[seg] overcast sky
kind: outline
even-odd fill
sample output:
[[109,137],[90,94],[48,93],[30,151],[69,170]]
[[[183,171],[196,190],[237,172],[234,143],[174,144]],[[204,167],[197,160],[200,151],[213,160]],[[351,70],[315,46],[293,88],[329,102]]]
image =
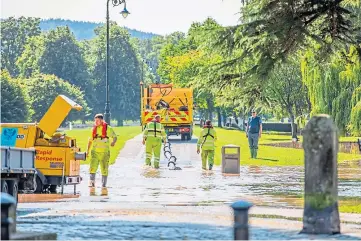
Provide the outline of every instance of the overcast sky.
[[[125,19],[118,13],[123,9],[123,5],[110,8],[110,16],[111,20],[116,21],[119,25],[147,32],[151,32],[159,34],[168,34],[175,31],[179,31],[186,32],[193,21],[202,21],[208,17],[212,17],[218,21],[221,25],[232,25],[237,24],[239,15],[238,13],[241,5],[241,0],[127,0],[127,9],[131,14]],[[6,18],[12,16],[18,17],[21,16],[47,18],[60,18],[74,20],[101,22],[105,22],[106,4],[106,0],[1,0],[1,18]]]

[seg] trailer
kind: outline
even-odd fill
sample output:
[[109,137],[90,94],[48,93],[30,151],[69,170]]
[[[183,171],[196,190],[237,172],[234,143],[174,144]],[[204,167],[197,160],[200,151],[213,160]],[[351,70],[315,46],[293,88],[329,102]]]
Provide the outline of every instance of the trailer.
[[31,148],[35,150],[36,186],[35,193],[56,193],[59,186],[61,187],[61,192],[63,195],[64,185],[74,185],[74,193],[76,193],[76,185],[80,184],[81,180],[80,171],[80,161],[86,159],[86,152],[80,152],[80,148],[77,145],[76,139],[66,135],[67,134],[56,131],[72,109],[80,111],[82,107],[64,95],[58,95],[55,99],[39,123],[0,123],[1,139],[1,146],[16,148],[26,148],[24,150]]
[[18,198],[18,193],[33,193],[36,189],[36,174],[37,172],[35,166],[35,148],[21,148],[13,147],[1,146],[1,192],[7,193],[13,196],[17,202]]

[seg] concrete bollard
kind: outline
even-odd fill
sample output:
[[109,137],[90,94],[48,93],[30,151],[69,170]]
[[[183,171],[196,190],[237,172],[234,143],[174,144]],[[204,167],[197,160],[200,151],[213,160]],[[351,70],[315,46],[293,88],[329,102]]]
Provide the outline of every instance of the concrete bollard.
[[1,240],[8,240],[10,239],[10,235],[16,232],[16,202],[15,198],[8,194],[2,192],[1,195]]
[[253,206],[251,203],[244,201],[239,201],[234,203],[230,206],[233,208],[234,214],[234,240],[248,240],[249,238],[248,214],[248,212],[249,208]]
[[314,234],[336,234],[340,233],[340,222],[338,206],[338,187],[337,166],[338,138],[337,129],[332,120],[328,115],[319,115],[311,118],[304,130],[303,134],[304,138],[303,142],[305,167],[304,202],[303,227],[301,233]]

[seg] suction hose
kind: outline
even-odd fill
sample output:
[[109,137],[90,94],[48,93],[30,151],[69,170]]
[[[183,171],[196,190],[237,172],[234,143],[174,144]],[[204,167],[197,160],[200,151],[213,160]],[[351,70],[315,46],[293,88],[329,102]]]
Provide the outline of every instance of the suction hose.
[[165,158],[168,160],[168,166],[170,169],[171,170],[182,170],[181,168],[176,166],[177,157],[176,159],[176,157],[172,155],[171,147],[171,143],[169,142],[168,135],[167,138],[166,144],[165,144],[163,149]]

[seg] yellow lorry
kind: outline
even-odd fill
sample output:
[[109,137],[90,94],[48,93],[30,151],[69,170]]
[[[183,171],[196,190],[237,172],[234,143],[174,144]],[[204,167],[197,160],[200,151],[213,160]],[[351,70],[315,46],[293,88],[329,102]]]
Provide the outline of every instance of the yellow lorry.
[[[74,194],[76,191],[76,185],[81,182],[80,171],[80,161],[86,159],[86,152],[80,152],[80,148],[77,147],[76,139],[57,132],[56,131],[72,109],[79,110],[83,108],[70,99],[63,95],[58,95],[39,123],[1,123],[0,127],[1,131],[1,149],[5,151],[6,149],[35,150],[35,155],[36,183],[35,192],[38,193],[48,190],[51,192],[56,192],[57,186],[61,186],[61,192],[63,193],[64,185],[74,185]],[[2,178],[14,179],[11,171],[1,172]],[[6,139],[5,133],[11,133],[13,137]],[[19,157],[19,162],[24,162],[23,158]],[[11,160],[16,162],[15,155]]]
[[191,140],[193,132],[193,90],[190,88],[174,88],[172,84],[150,84],[146,86],[141,82],[141,124],[143,128],[157,115],[161,115],[161,122],[165,128],[168,136],[173,135],[181,136],[181,140]]

